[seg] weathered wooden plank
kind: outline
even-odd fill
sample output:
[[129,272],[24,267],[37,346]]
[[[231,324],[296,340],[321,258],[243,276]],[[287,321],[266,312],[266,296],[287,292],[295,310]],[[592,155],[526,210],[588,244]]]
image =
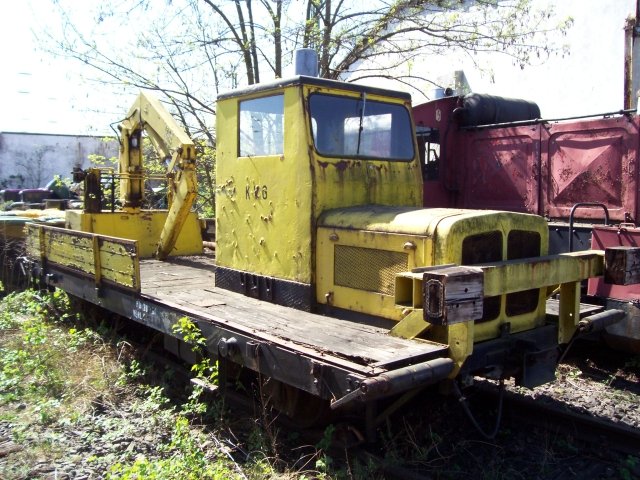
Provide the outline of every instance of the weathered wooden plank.
[[605,283],[620,285],[627,285],[640,283],[640,248],[627,246],[618,246],[605,249],[605,268],[604,277]]
[[[603,311],[604,307],[600,305],[595,305],[583,303],[580,303],[580,317],[582,317]],[[559,315],[559,307],[560,303],[558,299],[550,298],[546,300],[546,314],[551,316],[558,317]]]
[[[135,241],[60,228],[38,225],[28,225],[27,234],[27,242],[30,254],[35,258],[40,258],[47,262],[93,277],[98,287],[103,279],[135,291],[139,291],[139,258],[137,254],[137,245]],[[100,269],[96,276],[96,267]]]
[[389,336],[387,330],[367,325],[309,313],[265,302],[213,287],[213,261],[200,259],[189,266],[185,262],[176,266],[171,260],[162,263],[163,270],[169,273],[184,272],[185,267],[190,270],[187,274],[192,281],[195,276],[201,279],[198,287],[186,291],[176,281],[173,275],[158,275],[159,264],[155,261],[142,260],[141,265],[142,293],[158,300],[167,305],[174,304],[186,311],[191,310],[216,322],[269,336],[281,343],[307,348],[315,353],[335,355],[365,365],[375,364],[379,366],[396,362],[400,359],[422,357],[446,351],[445,345],[406,340]]
[[424,272],[423,277],[423,292],[424,320],[435,325],[448,325],[476,320],[482,318],[483,312],[483,302],[484,286],[482,270],[474,267],[460,266],[452,266]]
[[179,292],[173,296],[178,299],[196,306],[205,308],[209,307],[222,305],[226,303],[226,302],[218,300],[212,297],[209,293],[202,290],[195,289],[190,291]]

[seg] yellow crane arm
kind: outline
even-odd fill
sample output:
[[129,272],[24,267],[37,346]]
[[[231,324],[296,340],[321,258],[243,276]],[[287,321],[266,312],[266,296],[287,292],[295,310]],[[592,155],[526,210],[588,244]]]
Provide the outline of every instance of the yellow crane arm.
[[169,211],[157,246],[156,257],[164,260],[174,247],[178,236],[189,213],[197,192],[197,185],[195,169],[196,161],[196,153],[194,143],[184,130],[166,110],[157,99],[145,93],[140,93],[130,110],[128,116],[119,126],[122,137],[119,164],[121,179],[121,200],[125,209],[134,210],[140,208],[144,196],[141,142],[141,135],[144,131],[161,157],[169,161],[166,172],[169,206]]

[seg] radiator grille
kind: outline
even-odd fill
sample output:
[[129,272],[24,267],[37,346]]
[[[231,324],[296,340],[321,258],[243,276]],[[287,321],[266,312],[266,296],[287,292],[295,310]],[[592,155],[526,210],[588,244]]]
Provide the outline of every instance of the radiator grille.
[[498,231],[494,231],[485,233],[468,236],[463,240],[462,251],[462,265],[471,265],[475,264],[493,262],[502,260],[502,250],[503,242],[502,233]]
[[506,308],[506,313],[508,317],[534,312],[538,307],[540,289],[534,289],[520,292],[515,292],[507,295]]
[[507,242],[507,259],[509,260],[533,257],[539,256],[541,249],[541,238],[539,232],[531,231],[513,230],[509,232]]
[[[541,247],[541,238],[539,232],[531,231],[514,230],[509,232],[507,243],[507,256],[508,260],[532,257],[540,255]],[[540,292],[540,288],[526,291],[510,293],[506,297],[506,314],[510,317],[530,313],[536,311],[538,307]]]
[[395,275],[408,270],[408,257],[406,253],[372,249],[367,248],[336,245],[334,253],[334,283],[340,286],[381,293],[387,295],[393,295],[395,287]]
[[[500,261],[502,260],[503,237],[501,232],[497,231],[493,231],[480,234],[472,235],[467,237],[463,240],[462,251],[462,265],[468,265]],[[502,296],[486,297],[483,302],[483,317],[475,322],[482,323],[496,319],[500,315],[502,300]]]

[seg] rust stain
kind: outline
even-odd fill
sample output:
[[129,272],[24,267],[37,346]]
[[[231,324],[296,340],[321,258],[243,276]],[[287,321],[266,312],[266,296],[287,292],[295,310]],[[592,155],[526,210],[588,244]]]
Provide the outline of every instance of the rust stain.
[[350,165],[351,162],[348,162],[344,160],[341,160],[335,164],[336,169],[340,172],[344,172]]
[[352,168],[360,165],[359,161],[344,160],[340,160],[334,163],[333,162],[316,160],[318,164],[321,168],[325,169],[330,166],[335,167],[337,171],[341,173],[347,170],[348,168]]

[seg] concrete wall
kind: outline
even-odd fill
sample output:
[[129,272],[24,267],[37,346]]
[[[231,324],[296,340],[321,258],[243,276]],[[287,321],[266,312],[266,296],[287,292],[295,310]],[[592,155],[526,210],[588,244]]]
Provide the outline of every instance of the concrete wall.
[[[551,5],[555,13],[555,23],[572,16],[574,23],[566,35],[551,35],[548,40],[552,44],[568,47],[569,54],[564,56],[553,54],[549,57],[533,57],[530,64],[522,68],[505,55],[494,53],[480,53],[473,55],[452,51],[444,55],[426,55],[417,60],[391,71],[383,63],[376,65],[371,62],[361,65],[360,69],[378,68],[386,74],[409,74],[423,76],[453,87],[455,70],[463,70],[472,92],[528,99],[538,103],[543,117],[547,118],[608,112],[622,109],[624,105],[625,31],[626,19],[636,15],[636,0],[533,0],[534,8],[547,10]],[[433,96],[433,85],[425,81],[411,81],[418,88],[410,88],[397,82],[393,83],[378,79],[369,79],[362,82],[409,91],[415,103],[421,103]],[[358,77],[356,72],[351,78]]]
[[56,175],[65,178],[71,178],[71,172],[74,167],[87,168],[90,164],[88,157],[91,153],[110,158],[118,155],[118,145],[116,139],[106,139],[102,137],[0,132],[0,188],[37,188],[45,186]]

